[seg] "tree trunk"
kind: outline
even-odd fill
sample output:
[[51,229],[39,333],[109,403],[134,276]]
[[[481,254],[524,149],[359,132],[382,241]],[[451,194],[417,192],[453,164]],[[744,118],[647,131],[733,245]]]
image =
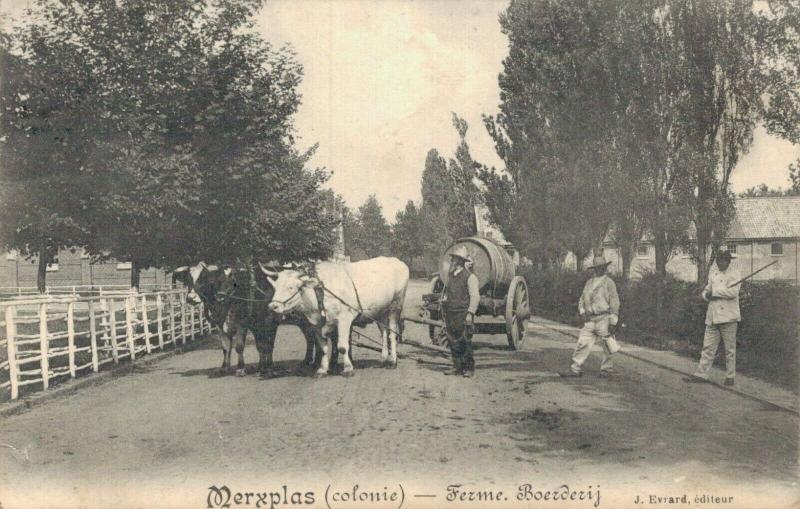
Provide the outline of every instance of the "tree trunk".
[[137,293],[139,292],[140,282],[140,275],[141,269],[137,262],[134,259],[131,263],[130,284],[132,290],[133,290]]
[[46,269],[48,264],[46,252],[40,251],[39,256],[37,274],[37,289],[40,294],[44,294],[46,290]]
[[661,324],[663,314],[664,290],[664,282],[667,276],[666,266],[668,258],[668,246],[663,232],[658,232],[654,237],[655,260],[656,282],[656,293],[655,297],[656,319],[657,324]]
[[632,242],[626,240],[619,245],[619,252],[622,266],[621,267],[621,273],[623,286],[627,287],[629,282],[634,249]]
[[698,269],[697,281],[701,283],[707,281],[710,266],[710,262],[708,254],[709,244],[709,236],[704,231],[702,235],[699,228],[696,241],[697,255],[697,271]]
[[46,240],[40,242],[38,257],[37,280],[37,289],[40,294],[44,294],[46,291],[46,273],[47,267],[53,260],[53,256]]

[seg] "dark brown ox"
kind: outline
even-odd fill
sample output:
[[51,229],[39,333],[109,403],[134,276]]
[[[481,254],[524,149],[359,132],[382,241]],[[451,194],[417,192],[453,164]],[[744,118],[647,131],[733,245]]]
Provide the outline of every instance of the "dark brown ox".
[[315,356],[315,348],[319,342],[315,329],[301,316],[281,320],[282,316],[270,311],[268,304],[274,291],[263,272],[244,269],[221,268],[201,262],[193,267],[182,267],[173,271],[174,279],[183,283],[188,288],[187,303],[196,304],[203,303],[206,317],[210,323],[218,328],[220,341],[223,351],[223,360],[221,372],[226,373],[231,369],[231,351],[234,347],[238,355],[237,375],[245,375],[244,350],[247,331],[253,332],[259,356],[258,372],[264,376],[271,377],[273,362],[272,357],[277,329],[280,323],[289,323],[299,326],[306,339],[305,365],[316,366],[321,362],[321,355]]

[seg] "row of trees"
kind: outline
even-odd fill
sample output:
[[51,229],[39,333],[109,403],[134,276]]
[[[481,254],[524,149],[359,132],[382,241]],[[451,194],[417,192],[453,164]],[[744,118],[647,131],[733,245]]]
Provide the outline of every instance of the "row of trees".
[[343,223],[345,251],[354,261],[373,257],[390,255],[399,257],[411,267],[422,255],[422,242],[427,230],[423,222],[419,209],[415,203],[409,200],[403,210],[398,211],[394,219],[394,224],[390,225],[384,214],[382,207],[375,195],[370,195],[364,203],[354,211],[343,207]]
[[656,247],[656,271],[664,276],[668,258],[679,248],[689,249],[698,262],[700,279],[706,278],[709,247],[722,241],[733,211],[729,176],[752,142],[754,129],[761,123],[772,134],[800,144],[800,4],[796,0],[756,2],[744,0],[643,0],[612,2],[601,0],[514,0],[499,19],[510,47],[499,80],[501,92],[500,112],[484,121],[505,167],[500,169],[477,168],[485,190],[485,200],[494,221],[525,256],[539,263],[556,263],[569,250],[577,255],[578,263],[610,235],[620,247],[626,273],[636,244],[646,234]]
[[301,101],[297,89],[304,71],[289,48],[274,48],[253,32],[252,19],[262,0],[120,0],[115,2],[38,0],[22,26],[0,38],[0,123],[0,164],[2,168],[0,242],[4,248],[39,257],[39,287],[43,291],[45,270],[60,248],[85,249],[96,259],[111,257],[133,263],[132,284],[138,285],[138,270],[151,266],[172,267],[201,259],[211,260],[324,258],[330,254],[337,217],[320,192],[328,173],[307,165],[314,149],[299,152],[294,141],[293,117]]
[[468,126],[465,120],[453,113],[452,123],[460,139],[452,157],[446,160],[434,147],[428,152],[422,177],[422,201],[420,205],[408,200],[404,209],[397,212],[393,226],[389,224],[376,197],[372,195],[354,212],[344,209],[344,227],[346,251],[354,260],[389,254],[399,257],[412,267],[422,262],[427,270],[435,269],[440,255],[452,241],[458,238],[476,234],[475,206],[483,201],[476,177],[479,171],[486,168],[473,159],[466,141]]

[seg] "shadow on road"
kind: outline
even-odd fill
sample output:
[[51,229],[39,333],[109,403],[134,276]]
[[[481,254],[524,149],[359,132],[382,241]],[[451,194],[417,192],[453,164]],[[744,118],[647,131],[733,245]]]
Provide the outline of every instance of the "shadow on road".
[[[292,377],[309,378],[313,376],[316,370],[300,361],[295,360],[274,361],[270,376],[263,376],[258,373],[258,363],[245,364],[246,376],[258,376],[263,380],[268,380]],[[229,377],[235,377],[235,369],[225,373],[221,372],[219,366],[212,367],[170,371],[169,374],[185,377],[201,376],[210,379],[215,379]],[[355,370],[372,369],[384,369],[380,360],[376,359],[354,359],[353,364]],[[341,364],[330,369],[329,375],[341,375],[342,368]]]

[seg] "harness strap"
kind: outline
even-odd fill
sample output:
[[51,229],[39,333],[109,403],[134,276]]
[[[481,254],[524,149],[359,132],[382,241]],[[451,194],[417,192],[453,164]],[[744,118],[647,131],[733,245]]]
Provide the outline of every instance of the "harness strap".
[[359,310],[359,314],[363,314],[363,306],[362,306],[358,292],[351,275],[348,269],[345,266],[345,271],[347,274],[349,279],[350,279],[356,298]]

